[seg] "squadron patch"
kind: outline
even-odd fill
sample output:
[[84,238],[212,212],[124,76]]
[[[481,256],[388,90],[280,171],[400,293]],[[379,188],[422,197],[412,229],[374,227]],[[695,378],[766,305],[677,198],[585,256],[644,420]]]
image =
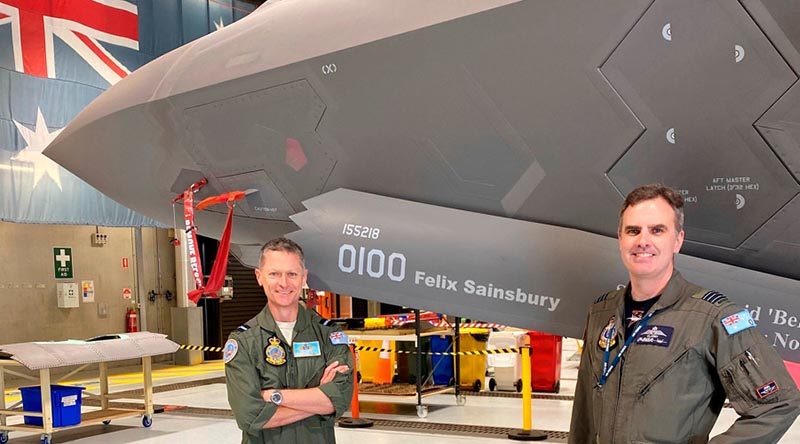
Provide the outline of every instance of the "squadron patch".
[[280,366],[286,364],[286,352],[281,343],[280,338],[273,336],[268,339],[270,345],[265,348],[266,362],[272,365],[276,366]]
[[749,311],[746,309],[726,317],[721,320],[721,322],[729,336],[744,330],[757,326]]
[[347,345],[349,342],[348,336],[344,332],[340,331],[334,331],[336,332],[331,332],[329,336],[330,340],[333,345]]
[[759,399],[763,399],[778,392],[780,389],[775,381],[772,380],[757,388],[756,389],[756,393]]
[[224,347],[223,354],[223,362],[226,363],[230,362],[236,355],[238,351],[239,345],[238,347],[238,342],[234,339],[228,339]]
[[655,345],[657,346],[668,347],[673,336],[674,328],[669,326],[664,326],[654,325],[648,327],[637,336],[635,342],[636,344]]
[[615,316],[612,316],[609,320],[608,324],[604,327],[599,336],[598,344],[601,349],[612,348],[616,345],[616,341],[617,331],[615,324]]

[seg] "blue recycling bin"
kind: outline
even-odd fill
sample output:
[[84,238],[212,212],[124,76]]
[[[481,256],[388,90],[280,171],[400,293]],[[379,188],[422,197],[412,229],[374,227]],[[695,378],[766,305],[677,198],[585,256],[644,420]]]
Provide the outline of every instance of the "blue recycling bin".
[[[53,427],[59,427],[75,425],[81,423],[81,402],[83,387],[51,385],[51,401],[53,416]],[[40,386],[20,387],[24,411],[33,412],[42,412],[41,390]],[[43,418],[39,417],[25,416],[23,421],[27,425],[32,425],[43,426]]]
[[[433,369],[433,378],[434,384],[449,386],[454,381],[453,356],[449,355],[432,355],[431,362]],[[452,352],[452,336],[433,336],[431,339],[431,352]]]

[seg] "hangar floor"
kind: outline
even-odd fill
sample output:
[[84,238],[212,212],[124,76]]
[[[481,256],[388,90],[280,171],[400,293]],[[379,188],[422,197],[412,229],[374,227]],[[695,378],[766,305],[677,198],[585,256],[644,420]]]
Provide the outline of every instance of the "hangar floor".
[[[82,444],[119,443],[161,444],[192,443],[236,444],[240,442],[240,433],[229,410],[221,362],[210,362],[200,366],[190,367],[159,366],[154,372],[155,404],[164,407],[164,412],[156,414],[151,429],[143,428],[139,417],[116,421],[107,426],[89,426],[58,431],[53,436],[53,442]],[[368,429],[352,429],[336,428],[337,443],[405,444],[423,442],[432,438],[438,443],[451,444],[481,441],[487,443],[511,442],[505,437],[508,430],[522,427],[522,401],[515,394],[501,393],[468,394],[466,406],[457,406],[453,394],[443,394],[427,397],[422,402],[429,407],[429,414],[423,420],[417,417],[414,398],[368,395],[361,396],[362,417],[374,419],[377,425]],[[566,443],[578,362],[569,360],[577,348],[574,340],[564,340],[561,393],[557,396],[534,393],[533,408],[533,428],[548,431],[548,440],[539,442]],[[111,378],[112,392],[139,388],[136,384],[141,378],[134,373],[121,373]],[[712,435],[717,434],[728,428],[737,417],[732,408],[724,408]],[[10,432],[10,444],[39,443],[39,434]],[[781,443],[800,443],[800,420],[791,427]],[[86,375],[69,382],[96,390],[97,375]],[[6,391],[7,404],[19,401],[19,391],[13,388]],[[121,399],[117,402],[136,402],[136,399]],[[15,387],[12,380],[8,387]]]

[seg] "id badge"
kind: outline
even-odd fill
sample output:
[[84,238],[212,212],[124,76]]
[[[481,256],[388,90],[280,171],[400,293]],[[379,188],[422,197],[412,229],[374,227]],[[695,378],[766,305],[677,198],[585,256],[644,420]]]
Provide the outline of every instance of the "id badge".
[[306,357],[321,356],[320,345],[318,341],[311,342],[293,342],[293,355],[297,358]]

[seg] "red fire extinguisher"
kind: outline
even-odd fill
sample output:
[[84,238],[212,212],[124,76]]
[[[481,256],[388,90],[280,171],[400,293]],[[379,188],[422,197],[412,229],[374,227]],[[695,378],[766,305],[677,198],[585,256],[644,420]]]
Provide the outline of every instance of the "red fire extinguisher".
[[132,307],[127,310],[125,317],[126,319],[126,333],[138,332],[138,324],[137,320],[138,316],[136,310]]

